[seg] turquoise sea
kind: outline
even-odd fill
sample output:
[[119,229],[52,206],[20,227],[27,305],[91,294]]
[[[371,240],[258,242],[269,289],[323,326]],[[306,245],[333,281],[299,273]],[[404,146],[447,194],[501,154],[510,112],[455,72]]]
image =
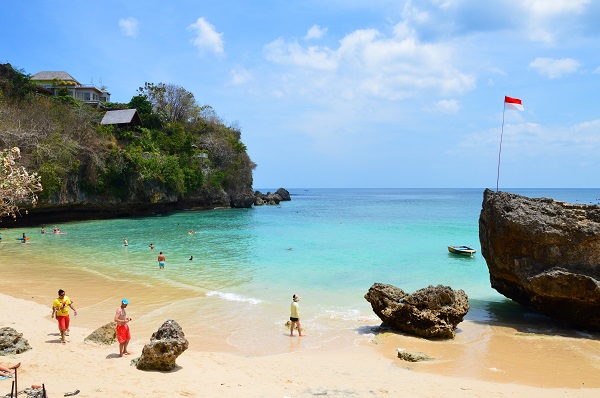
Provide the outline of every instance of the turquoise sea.
[[[478,222],[484,189],[289,189],[292,200],[276,206],[262,206],[249,209],[218,209],[206,211],[190,211],[136,218],[63,223],[58,226],[64,235],[41,234],[38,228],[2,229],[4,240],[0,247],[0,261],[19,267],[44,266],[47,258],[60,254],[60,268],[64,271],[77,269],[101,278],[141,282],[149,291],[117,292],[133,301],[130,310],[153,328],[153,322],[170,317],[179,320],[187,334],[208,341],[220,339],[246,355],[259,355],[284,352],[292,348],[284,326],[293,293],[301,296],[301,320],[308,336],[299,348],[309,348],[353,341],[380,323],[363,297],[374,282],[393,284],[410,293],[427,286],[441,284],[465,290],[472,308],[465,319],[477,322],[520,322],[537,318],[490,288],[487,266],[480,253]],[[573,203],[598,203],[599,189],[505,189],[531,197],[548,197]],[[160,307],[144,308],[139,301],[165,291],[176,291],[178,298]],[[478,251],[472,258],[453,255],[447,252],[447,245],[471,245]],[[161,250],[167,257],[166,268],[159,271],[156,258]],[[24,232],[32,239],[26,245],[16,240]],[[46,225],[46,231],[51,232],[54,225]],[[123,237],[130,245],[123,247]],[[157,247],[149,250],[150,242]]]

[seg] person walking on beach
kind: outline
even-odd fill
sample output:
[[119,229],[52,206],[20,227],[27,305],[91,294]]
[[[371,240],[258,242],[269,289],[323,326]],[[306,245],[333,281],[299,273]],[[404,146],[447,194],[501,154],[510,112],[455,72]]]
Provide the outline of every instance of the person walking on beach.
[[69,311],[69,307],[73,310],[75,315],[77,315],[77,312],[68,296],[66,296],[64,290],[60,289],[58,292],[58,298],[54,300],[52,309],[52,313],[51,317],[54,318],[56,314],[56,317],[61,337],[62,344],[66,344],[66,334],[69,327],[70,322]]
[[293,296],[293,300],[291,306],[291,312],[290,319],[291,323],[290,330],[290,336],[294,336],[294,326],[297,325],[299,336],[303,336],[299,317],[299,303],[298,303],[301,298],[295,294]]
[[159,254],[158,259],[159,269],[164,269],[164,265],[165,265],[166,258],[163,253],[162,250]]
[[126,298],[123,298],[120,307],[117,309],[114,320],[117,324],[116,329],[117,339],[119,343],[119,356],[121,357],[124,355],[131,355],[127,350],[128,344],[131,338],[130,330],[128,324],[132,319],[126,316],[126,308],[129,302]]

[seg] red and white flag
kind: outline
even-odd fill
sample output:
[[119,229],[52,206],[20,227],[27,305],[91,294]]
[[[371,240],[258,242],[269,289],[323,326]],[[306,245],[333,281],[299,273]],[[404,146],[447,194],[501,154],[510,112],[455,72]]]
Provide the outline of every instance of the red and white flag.
[[524,108],[520,99],[511,97],[505,96],[505,102],[504,100],[505,109],[512,109],[522,111],[524,111]]

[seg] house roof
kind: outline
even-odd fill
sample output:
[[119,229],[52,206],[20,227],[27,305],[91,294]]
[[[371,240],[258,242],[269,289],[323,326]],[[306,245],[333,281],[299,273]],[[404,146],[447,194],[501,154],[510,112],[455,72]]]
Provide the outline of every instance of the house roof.
[[73,81],[80,85],[80,83],[68,73],[64,71],[44,71],[34,74],[31,78],[31,80],[46,81],[50,81],[56,79],[66,81]]
[[102,125],[117,124],[128,124],[134,122],[142,122],[136,109],[127,109],[125,110],[119,110],[107,111],[104,116],[101,122]]

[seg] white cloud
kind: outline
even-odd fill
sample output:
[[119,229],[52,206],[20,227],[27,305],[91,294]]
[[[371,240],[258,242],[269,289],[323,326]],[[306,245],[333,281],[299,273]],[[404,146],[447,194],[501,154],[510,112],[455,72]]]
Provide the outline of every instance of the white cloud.
[[552,79],[561,77],[561,76],[575,72],[579,68],[580,64],[576,60],[569,58],[554,59],[538,57],[528,65],[542,75],[544,75]]
[[570,24],[570,18],[584,14],[588,5],[590,4],[590,0],[522,0],[521,6],[527,16],[526,20],[528,33],[530,39],[547,43],[553,43],[557,37],[563,37],[566,35],[565,30]]
[[120,28],[122,32],[125,36],[133,37],[137,36],[137,34],[139,30],[139,21],[136,19],[132,17],[127,17],[129,18],[123,18],[119,19],[118,23]]
[[590,2],[590,0],[550,0],[552,1],[544,0],[522,0],[522,5],[524,8],[532,13],[532,17],[542,18],[558,16],[566,14],[579,14],[583,13]]
[[305,37],[303,37],[307,40],[316,39],[318,39],[322,37],[326,34],[328,29],[326,28],[322,28],[318,25],[313,25],[308,31]]
[[433,111],[437,113],[448,114],[457,114],[461,107],[460,104],[457,100],[441,100],[434,103]]
[[394,36],[388,37],[375,29],[356,30],[343,38],[336,49],[318,46],[303,47],[296,42],[288,42],[280,38],[265,46],[264,51],[266,59],[281,66],[292,67],[284,73],[288,77],[294,72],[298,82],[295,87],[288,87],[302,93],[313,91],[319,96],[324,92],[347,99],[352,99],[365,95],[392,100],[397,100],[413,96],[420,91],[429,90],[446,95],[450,93],[461,93],[475,87],[475,77],[462,72],[453,66],[453,43],[443,42],[432,44],[419,42],[407,27],[403,26],[393,29]]
[[242,85],[254,79],[251,73],[247,70],[243,68],[237,68],[232,70],[231,70],[230,74],[231,78],[230,83],[233,85]]
[[294,42],[287,43],[281,38],[266,45],[264,49],[266,58],[275,63],[286,65],[292,65],[297,67],[320,70],[328,70],[337,68],[337,62],[331,55],[331,51],[325,48],[320,49],[319,47],[313,46],[306,48],[301,47],[298,43]]
[[[600,127],[600,120],[592,120],[569,126],[547,126],[536,123],[530,123],[521,121],[505,125],[504,132],[503,149],[508,148],[512,156],[523,156],[529,158],[543,154],[559,157],[569,154],[574,154],[579,156],[596,155],[597,149],[600,144],[600,136],[596,133]],[[463,148],[486,148],[493,151],[498,146],[500,135],[500,127],[479,132],[465,136],[464,140],[459,145]],[[521,114],[517,112],[512,114]]]
[[224,43],[222,38],[223,34],[221,33],[217,33],[214,26],[201,17],[195,23],[188,26],[187,29],[195,32],[196,36],[192,41],[193,45],[198,48],[202,52],[207,51],[219,54],[224,54]]

